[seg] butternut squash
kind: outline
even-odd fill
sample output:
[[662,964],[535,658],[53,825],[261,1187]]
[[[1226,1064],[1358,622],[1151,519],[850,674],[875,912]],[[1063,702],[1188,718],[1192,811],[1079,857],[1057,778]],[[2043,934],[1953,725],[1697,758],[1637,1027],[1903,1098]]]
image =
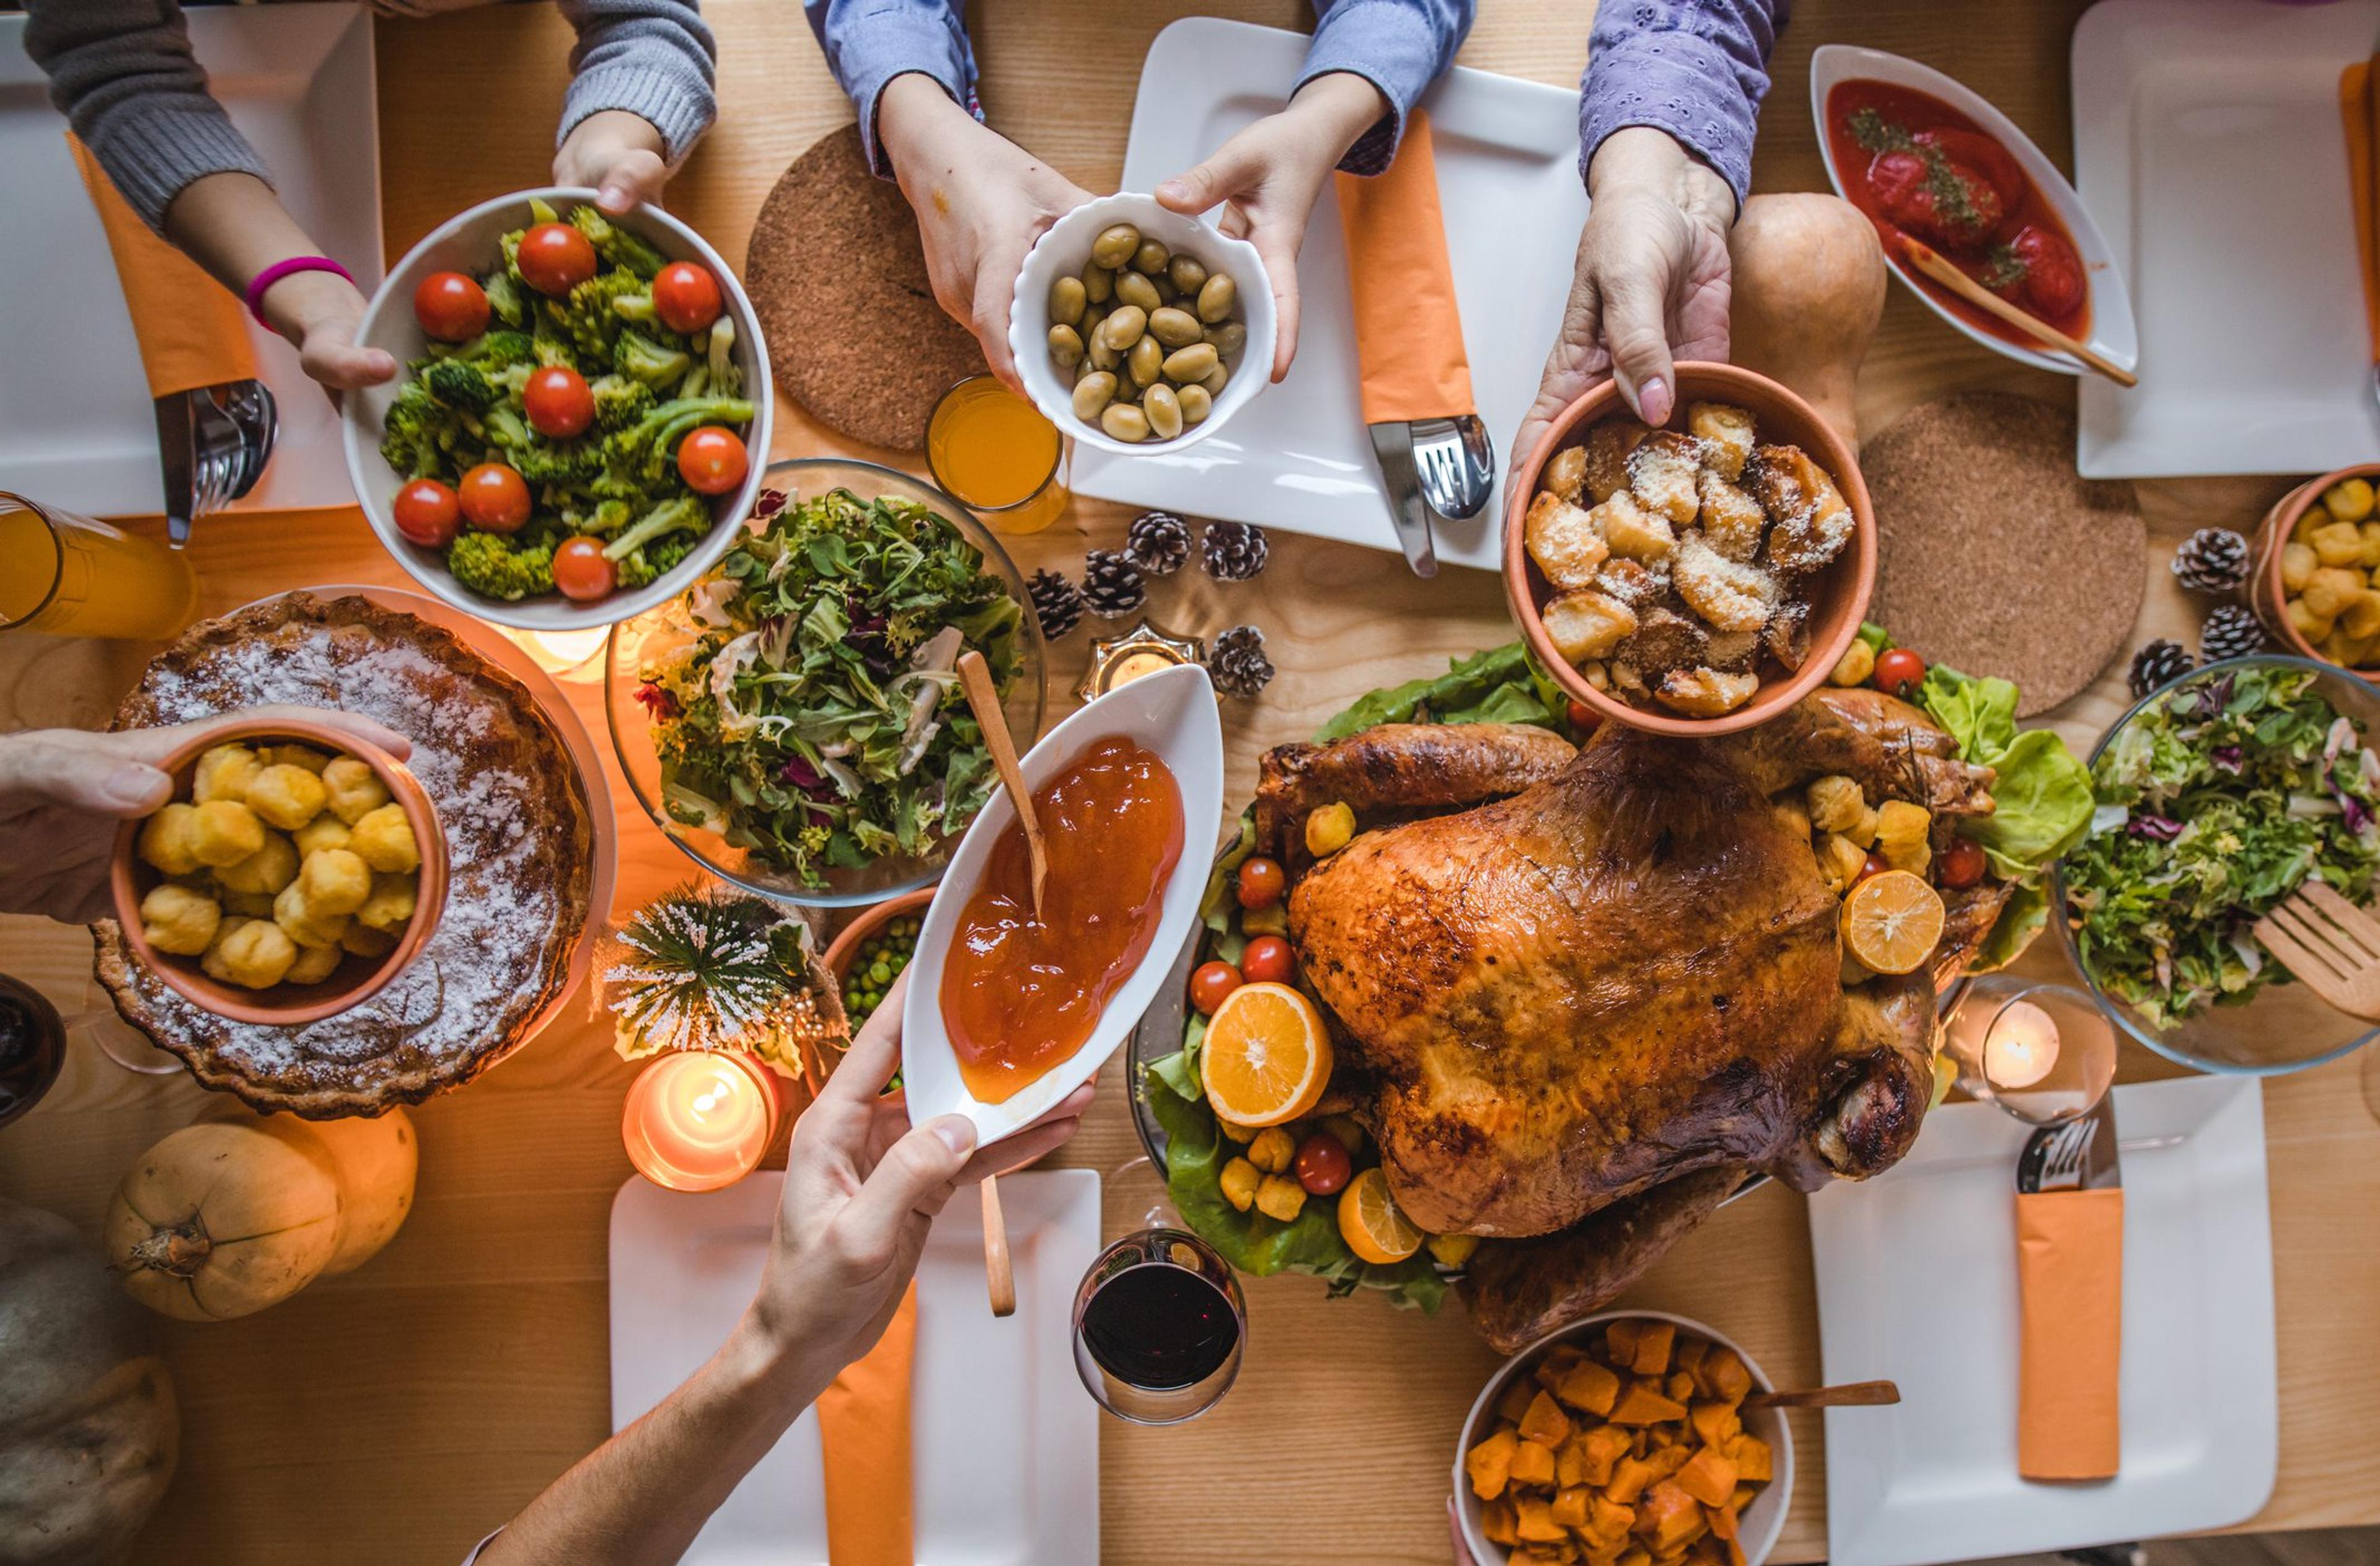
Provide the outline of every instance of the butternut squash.
[[400,1109],[378,1118],[310,1122],[287,1115],[259,1117],[236,1105],[211,1108],[198,1123],[160,1141],[140,1159],[118,1187],[106,1223],[107,1248],[133,1298],[167,1316],[188,1320],[228,1320],[280,1303],[320,1276],[350,1271],[378,1252],[398,1230],[411,1206],[419,1152],[409,1120]]
[[1798,394],[1854,448],[1858,445],[1855,378],[1880,318],[1887,291],[1887,268],[1874,225],[1852,205],[1827,193],[1782,193],[1755,196],[1746,202],[1730,235],[1731,270],[1730,358],[1736,364],[1768,376]]

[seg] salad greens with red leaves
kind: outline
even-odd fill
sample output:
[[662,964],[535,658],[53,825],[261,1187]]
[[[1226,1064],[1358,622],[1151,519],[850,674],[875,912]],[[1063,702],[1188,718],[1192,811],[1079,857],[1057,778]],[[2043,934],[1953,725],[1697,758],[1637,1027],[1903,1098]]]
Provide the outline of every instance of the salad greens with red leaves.
[[2368,900],[2380,862],[2380,761],[2362,733],[2319,692],[2315,670],[2278,665],[2218,668],[2168,688],[2123,725],[2092,769],[2097,806],[2092,832],[2063,863],[2066,911],[2083,963],[2101,985],[2162,1029],[2177,1026],[2208,1005],[2245,1005],[2265,984],[2289,981],[2288,972],[2255,942],[2252,925],[2310,878],[2320,879],[2359,905]]

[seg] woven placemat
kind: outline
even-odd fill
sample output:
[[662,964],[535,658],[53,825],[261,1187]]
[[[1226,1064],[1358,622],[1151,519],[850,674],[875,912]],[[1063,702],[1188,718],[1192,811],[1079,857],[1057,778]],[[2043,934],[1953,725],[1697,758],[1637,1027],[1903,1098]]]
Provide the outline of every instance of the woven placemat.
[[957,380],[986,368],[977,341],[943,312],[932,295],[914,214],[896,184],[868,172],[856,124],[822,137],[792,164],[764,202],[752,234],[743,277],[768,343],[777,384],[821,423],[853,439],[901,450],[919,450],[926,420],[938,396]]
[[2127,647],[2145,590],[2145,534],[2136,498],[2128,483],[2084,480],[2075,471],[2076,423],[2071,411],[2033,398],[1979,391],[1925,404],[1906,414],[1862,449],[1861,464],[1879,527],[1879,573],[1871,614],[1900,643],[1966,674],[2006,677],[2019,686],[2021,716],[2055,708],[2083,689]]

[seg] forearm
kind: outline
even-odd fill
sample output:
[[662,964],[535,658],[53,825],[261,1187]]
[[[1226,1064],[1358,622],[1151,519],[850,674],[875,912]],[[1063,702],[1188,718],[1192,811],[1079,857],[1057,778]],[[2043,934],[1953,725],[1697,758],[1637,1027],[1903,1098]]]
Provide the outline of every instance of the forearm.
[[1707,222],[1722,232],[1732,220],[1734,196],[1726,179],[1662,128],[1632,125],[1618,129],[1601,142],[1588,164],[1586,179],[1591,200],[1604,202],[1634,191],[1656,193],[1694,219]]
[[575,76],[566,94],[556,140],[564,140],[588,116],[608,110],[636,114],[660,131],[668,164],[680,163],[715,120],[715,38],[700,15],[698,0],[563,0],[563,10],[579,35],[570,61]]
[[971,115],[975,104],[976,67],[960,6],[953,0],[805,0],[805,12],[833,75],[858,112],[865,152],[873,172],[887,176],[895,170],[884,136],[890,89],[905,76],[921,76],[907,91],[934,84],[948,102]]
[[665,1401],[576,1464],[537,1498],[481,1552],[476,1566],[577,1566],[599,1560],[608,1566],[664,1566],[680,1559],[710,1516],[832,1378],[772,1341],[747,1318],[718,1354]]
[[1582,171],[1587,171],[1606,140],[1623,127],[1640,126],[1659,128],[1717,170],[1738,203],[1748,192],[1753,142],[1759,105],[1769,86],[1766,64],[1791,6],[1787,0],[1648,0],[1642,4],[1598,6],[1583,87],[1580,115]]
[[1476,0],[1316,0],[1317,26],[1301,76],[1299,92],[1333,72],[1362,79],[1377,91],[1380,103],[1349,142],[1340,165],[1352,174],[1378,174],[1392,161],[1406,118],[1420,97],[1451,65],[1475,18]]
[[[319,253],[320,247],[291,216],[270,187],[248,174],[228,172],[203,176],[185,188],[164,212],[164,236],[237,296],[241,296],[257,274],[279,261]],[[310,313],[306,306],[322,292],[352,293],[351,286],[331,273],[298,273],[281,279],[267,292],[263,304],[267,323],[285,336],[299,336]]]

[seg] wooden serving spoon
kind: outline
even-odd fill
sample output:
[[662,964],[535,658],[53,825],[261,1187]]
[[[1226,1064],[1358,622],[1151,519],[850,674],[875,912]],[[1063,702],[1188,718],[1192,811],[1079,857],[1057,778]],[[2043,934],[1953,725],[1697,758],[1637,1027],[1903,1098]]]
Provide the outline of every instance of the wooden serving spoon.
[[[1029,791],[1023,777],[1017,753],[987,664],[979,652],[970,649],[962,653],[956,665],[965,695],[975,714],[1003,785],[1025,832],[1029,856],[1036,919],[1040,917],[1047,870],[1047,852]],[[987,1175],[980,1184],[988,1287],[991,1312],[997,1318],[1014,1315],[1016,1302],[1012,1261],[996,1176]]]
[[1744,1399],[1741,1407],[1747,1412],[1768,1409],[1884,1406],[1896,1404],[1901,1400],[1896,1382],[1888,1380],[1875,1380],[1790,1391],[1754,1392]]
[[2139,377],[2076,339],[1991,292],[1923,242],[1903,235],[1899,241],[1903,256],[1913,268],[1971,304],[2048,346],[2064,352],[2123,387],[2135,387]]

